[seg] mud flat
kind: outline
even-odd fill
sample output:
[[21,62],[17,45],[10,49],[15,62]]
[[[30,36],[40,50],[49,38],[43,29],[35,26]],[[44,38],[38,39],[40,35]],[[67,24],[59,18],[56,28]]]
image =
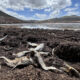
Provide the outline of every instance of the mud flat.
[[[44,51],[47,51],[51,53],[52,49],[55,48],[55,57],[51,55],[51,54],[47,56],[43,56],[43,58],[47,66],[52,65],[52,62],[55,61],[59,64],[62,65],[62,62],[65,61],[76,69],[80,72],[80,31],[67,30],[61,31],[63,30],[51,30],[35,29],[27,29],[11,28],[7,28],[3,27],[5,28],[0,27],[0,38],[6,35],[8,35],[8,37],[7,38],[0,42],[0,56],[5,56],[11,59],[15,58],[13,56],[12,58],[12,53],[14,53],[22,51],[29,49],[28,48],[27,42],[41,43],[45,43],[45,46]],[[70,75],[64,72],[65,73],[57,73],[50,71],[46,71],[42,70],[39,66],[36,67],[32,65],[26,66],[20,66],[16,68],[12,71],[11,70],[10,72],[11,68],[5,65],[3,59],[0,59],[0,63],[4,63],[2,64],[2,68],[0,70],[0,80],[80,80],[80,78],[78,78],[72,75]],[[9,50],[8,49],[8,48],[13,48]]]

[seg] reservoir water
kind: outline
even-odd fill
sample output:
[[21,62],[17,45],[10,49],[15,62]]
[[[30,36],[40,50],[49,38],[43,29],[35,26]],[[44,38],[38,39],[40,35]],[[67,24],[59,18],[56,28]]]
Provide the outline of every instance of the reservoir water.
[[37,24],[33,23],[29,23],[27,24],[0,24],[0,26],[16,26],[22,28],[36,29],[55,29],[62,30],[66,29],[71,30],[80,30],[80,23],[45,23]]

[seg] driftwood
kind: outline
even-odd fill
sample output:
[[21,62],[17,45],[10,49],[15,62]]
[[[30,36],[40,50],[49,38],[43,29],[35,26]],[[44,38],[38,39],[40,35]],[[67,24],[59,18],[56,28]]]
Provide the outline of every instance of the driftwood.
[[[80,72],[65,62],[63,62],[63,67],[60,67],[61,70],[69,74],[73,75],[77,77],[80,77]],[[57,55],[55,54],[54,53],[55,49],[52,49],[52,55],[55,56]]]
[[33,50],[25,51],[20,52],[16,54],[12,54],[15,55],[17,56],[15,57],[19,57],[14,59],[15,60],[11,60],[3,56],[1,57],[0,58],[3,58],[4,59],[6,64],[9,66],[14,68],[20,65],[28,64],[29,65],[28,63],[33,63],[33,61],[34,63],[33,58],[30,57],[29,59],[27,56],[24,56],[26,53],[31,52],[33,51],[34,53],[34,57],[37,57],[38,62],[37,60],[38,64],[40,64],[41,68],[45,70],[52,70],[61,72],[61,70],[57,69],[57,68],[52,66],[48,67],[46,65],[43,60],[41,56],[41,54],[45,54],[48,55],[48,51],[47,53],[45,52],[37,52],[40,51],[44,48],[44,44],[42,44],[44,43],[40,44],[35,48]]
[[7,38],[8,35],[7,35],[2,38],[0,38],[0,42],[6,38]]
[[0,58],[4,59],[6,64],[10,67],[15,68],[20,65],[30,64],[32,61],[31,59],[26,56],[18,58],[16,58],[13,60],[11,60],[5,57],[6,56],[1,56]]
[[34,50],[35,55],[33,55],[37,58],[38,62],[42,69],[47,70],[52,70],[57,72],[61,72],[63,71],[58,69],[55,67],[51,66],[47,67],[42,58],[40,52]]
[[32,51],[23,51],[21,52],[14,54],[16,53],[11,54],[16,57],[22,57],[29,53],[30,52]]
[[39,44],[28,42],[28,45],[31,46],[35,47],[39,45]]
[[[48,52],[44,52],[42,51],[44,47],[44,43],[38,44],[38,46],[35,42],[34,44],[32,43],[28,43],[29,45],[36,46],[35,48],[31,48],[25,51],[20,52],[16,54],[12,54],[15,56],[15,59],[11,60],[3,56],[0,57],[1,58],[5,60],[5,62],[8,66],[13,68],[13,69],[20,65],[25,65],[34,64],[35,61],[34,61],[33,57],[35,57],[38,63],[41,67],[43,70],[50,70],[58,72],[65,72],[69,74],[69,73],[74,74],[72,73],[73,71],[76,77],[80,77],[80,74],[76,69],[64,62],[63,67],[60,67],[59,69],[54,66],[48,66],[50,67],[46,66],[45,62],[44,62],[42,57],[41,54],[49,55],[48,54],[50,53]],[[52,49],[52,54],[54,57],[55,54],[54,53],[55,49],[56,48]],[[28,56],[27,58],[26,54],[31,54],[34,56]],[[34,53],[31,53],[32,52]]]
[[69,74],[74,75],[77,77],[80,77],[80,72],[78,71],[74,68],[68,64],[64,62],[64,66],[60,68],[63,70],[63,71]]
[[42,43],[40,44],[34,48],[31,48],[28,50],[32,51],[33,50],[38,51],[42,51],[44,47],[44,43]]

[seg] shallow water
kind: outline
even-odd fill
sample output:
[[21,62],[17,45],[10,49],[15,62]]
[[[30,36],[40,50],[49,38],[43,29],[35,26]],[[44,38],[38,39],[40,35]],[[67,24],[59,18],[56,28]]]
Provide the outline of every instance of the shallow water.
[[71,30],[80,30],[80,23],[46,23],[38,24],[31,23],[27,24],[0,24],[0,26],[17,26],[23,28],[36,29],[57,29],[62,30],[66,29]]

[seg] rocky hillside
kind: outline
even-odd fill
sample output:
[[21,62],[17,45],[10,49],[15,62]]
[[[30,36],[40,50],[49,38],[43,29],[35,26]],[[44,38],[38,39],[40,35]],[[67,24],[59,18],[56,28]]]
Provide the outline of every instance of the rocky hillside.
[[4,24],[13,23],[19,23],[23,22],[23,21],[11,16],[1,11],[0,12],[0,24]]
[[9,15],[8,14],[1,11],[0,12],[0,24],[6,24],[19,23],[35,23],[39,21],[33,20],[25,20],[27,21],[18,19],[17,18]]

